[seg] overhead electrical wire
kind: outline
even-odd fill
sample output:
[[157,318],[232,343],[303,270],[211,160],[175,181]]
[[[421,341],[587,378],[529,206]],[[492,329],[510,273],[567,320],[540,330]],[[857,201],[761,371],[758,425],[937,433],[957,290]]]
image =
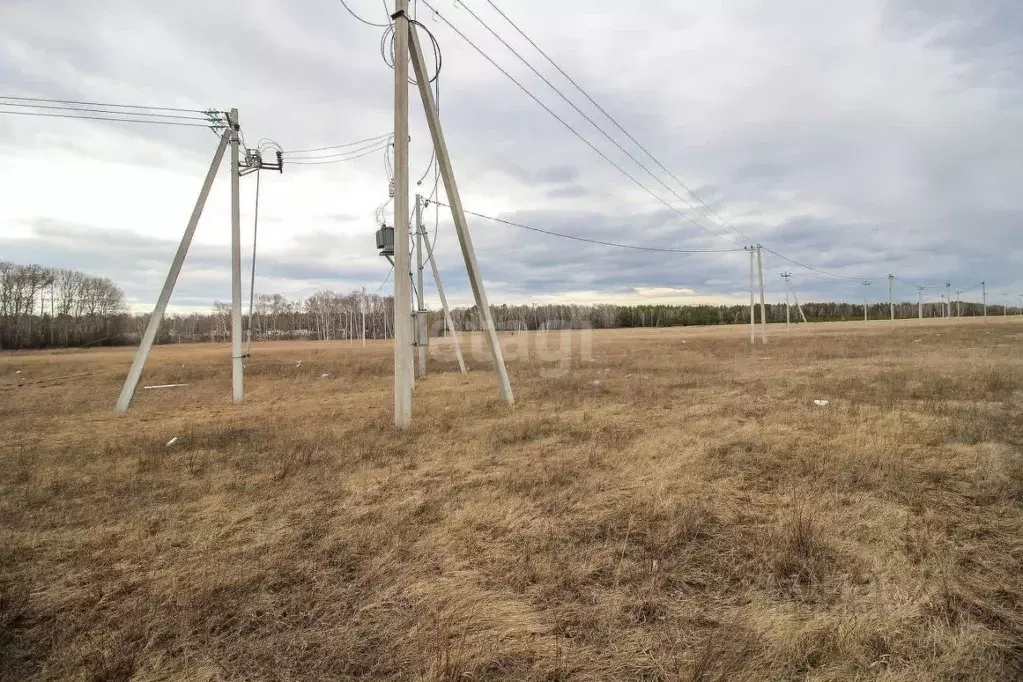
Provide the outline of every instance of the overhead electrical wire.
[[12,100],[24,102],[33,102],[68,105],[97,106],[124,109],[132,109],[152,111],[169,111],[202,114],[208,114],[211,110],[205,110],[169,107],[161,107],[146,105],[131,105],[116,103],[109,103],[90,101],[83,101],[47,98],[24,96],[16,96],[0,95],[0,99],[7,100]]
[[719,238],[725,238],[722,234],[710,230],[700,223],[694,221],[636,178],[619,164],[610,158],[549,107],[487,54],[467,36],[450,22],[426,0],[422,0],[428,8],[434,11],[435,15],[505,76],[574,135],[612,166],[638,186],[683,219],[700,228],[712,235]]
[[[53,110],[60,111],[108,114],[121,116],[130,115],[146,118],[191,121],[201,122],[210,120],[191,114],[178,114],[143,112],[134,113],[111,107],[98,107],[72,106],[49,104],[36,104],[21,102],[6,102],[0,101],[0,106],[13,107],[20,109],[39,109],[47,111]],[[0,96],[0,100],[5,99]]]
[[176,121],[169,121],[152,118],[137,118],[108,116],[78,115],[67,113],[54,113],[27,111],[7,111],[0,109],[0,115],[16,115],[42,117],[51,117],[68,119],[105,121],[129,123],[138,123],[189,127],[210,128],[213,124],[209,122],[205,123]]
[[336,145],[332,145],[314,148],[291,150],[293,149],[282,150],[286,156],[298,154],[321,152],[351,147],[370,142],[379,141],[385,138],[393,137],[393,133],[389,132],[383,134],[351,142]]
[[386,148],[386,144],[360,150],[352,155],[337,157],[327,157],[319,159],[286,160],[291,165],[319,165],[341,163],[356,160],[378,152]]
[[376,150],[390,143],[390,139],[386,138],[381,140],[377,140],[369,143],[365,143],[361,146],[354,148],[341,151],[337,151],[326,153],[319,153],[297,157],[291,157],[286,154],[282,155],[285,160],[291,160],[296,162],[303,161],[312,161],[325,160],[344,157],[360,153],[367,150]]
[[792,259],[777,252],[761,245],[763,250],[776,256],[789,263],[826,276],[838,279],[861,282],[866,279],[880,279],[875,277],[853,277],[839,274],[820,269]]
[[[363,18],[351,9],[345,0],[340,0],[341,4],[347,11],[352,16],[361,23],[371,27],[382,28],[389,27],[390,23],[380,24],[369,21]],[[386,10],[386,3],[385,5],[385,12]]]
[[[599,240],[531,226],[516,222],[463,209],[466,214],[503,224],[535,232],[576,241],[589,243],[611,247],[642,251],[685,254],[709,254],[739,252],[745,250],[740,247],[721,249],[681,249],[665,247],[652,247]],[[437,204],[450,208],[450,205],[437,200]]]
[[691,196],[724,224],[740,236],[750,241],[745,235],[721,216],[708,204],[702,199],[631,134],[609,113],[574,79],[567,73],[527,34],[491,0],[486,0],[491,7],[528,42],[598,110],[619,130],[657,165],[685,190]]
[[[412,18],[408,18],[408,25],[421,28],[427,35],[430,41],[434,57],[434,75],[429,78],[429,82],[434,82],[439,76],[443,63],[443,58],[440,46],[434,35],[426,26]],[[383,60],[390,68],[394,69],[395,51],[395,44],[394,25],[390,24],[385,28],[380,41],[380,53]],[[410,74],[407,81],[412,85],[418,85],[418,81]]]
[[[524,57],[471,9],[467,6],[462,7],[471,16],[503,45],[531,71],[557,94],[595,129],[630,159],[634,163],[641,168],[655,181],[695,213],[697,217],[705,220],[717,229],[722,227],[705,216],[689,201],[666,183],[644,163],[638,159],[578,106],[546,77],[542,74]],[[732,227],[734,233],[738,236],[742,236],[739,232]]]

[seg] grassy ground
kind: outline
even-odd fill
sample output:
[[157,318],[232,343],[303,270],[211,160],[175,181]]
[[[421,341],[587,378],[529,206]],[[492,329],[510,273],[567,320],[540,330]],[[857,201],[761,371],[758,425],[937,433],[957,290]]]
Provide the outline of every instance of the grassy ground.
[[391,346],[383,343],[258,344],[247,371],[246,404],[230,405],[229,348],[222,346],[165,347],[155,351],[142,384],[188,383],[184,388],[140,390],[129,416],[115,416],[111,410],[131,359],[130,349],[0,356],[0,679],[497,680],[1005,680],[1023,677],[1023,323],[994,319],[988,324],[939,325],[831,324],[772,331],[769,345],[750,349],[745,328],[597,332],[584,345],[576,334],[568,362],[552,358],[558,335],[505,337],[518,405],[506,409],[481,354],[463,378],[447,348],[433,348],[430,375],[416,388],[414,431],[391,428]]

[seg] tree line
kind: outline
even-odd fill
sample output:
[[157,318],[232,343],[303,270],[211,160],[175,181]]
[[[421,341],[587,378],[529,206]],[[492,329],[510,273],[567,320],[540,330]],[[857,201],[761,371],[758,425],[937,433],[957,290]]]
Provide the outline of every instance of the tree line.
[[[108,278],[91,276],[77,271],[0,262],[0,347],[5,349],[138,344],[148,322],[149,314],[128,312],[122,290]],[[253,302],[251,317],[246,308],[242,324],[255,340],[294,339],[340,340],[365,338],[384,339],[393,337],[393,297],[355,291],[344,293],[324,289],[303,299],[292,300],[280,294],[258,294]],[[750,305],[706,305],[526,304],[490,306],[498,331],[539,331],[576,328],[598,329],[703,325],[749,324]],[[217,301],[210,312],[167,315],[155,340],[161,344],[229,340],[231,324],[231,304]],[[807,302],[802,305],[808,321],[863,320],[864,305],[841,302]],[[455,328],[464,331],[481,331],[481,322],[476,307],[453,308],[451,315]],[[768,322],[777,323],[786,321],[785,304],[773,303],[766,306]],[[917,302],[896,303],[896,318],[917,318]],[[888,303],[868,305],[870,319],[889,319]],[[428,321],[435,334],[443,333],[445,325],[440,311],[430,311]],[[962,302],[959,309],[962,316],[984,315],[982,304]],[[940,303],[927,303],[922,307],[925,318],[940,317],[943,309]],[[1003,314],[1003,306],[988,306],[988,315]],[[794,305],[790,312],[794,323],[800,319]],[[1007,312],[1015,315],[1020,310],[1010,307]],[[951,313],[958,313],[954,302]]]
[[122,290],[109,278],[91,276],[75,270],[42,267],[38,265],[20,265],[0,260],[0,348],[33,348],[79,346],[123,343],[127,309]]

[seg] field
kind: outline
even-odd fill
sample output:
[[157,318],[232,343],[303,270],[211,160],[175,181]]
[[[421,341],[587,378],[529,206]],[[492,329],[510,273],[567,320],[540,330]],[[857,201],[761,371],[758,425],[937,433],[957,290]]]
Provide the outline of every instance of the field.
[[770,328],[769,345],[751,348],[744,327],[504,335],[517,405],[507,409],[481,353],[463,377],[443,340],[431,349],[430,372],[415,392],[415,430],[392,428],[392,347],[387,343],[258,343],[247,368],[245,405],[231,405],[228,346],[163,346],[154,351],[141,385],[185,383],[184,387],[140,391],[128,416],[112,413],[133,349],[0,355],[0,679],[171,680],[1009,680],[1023,677],[1023,325],[1014,318],[952,322],[844,323]]

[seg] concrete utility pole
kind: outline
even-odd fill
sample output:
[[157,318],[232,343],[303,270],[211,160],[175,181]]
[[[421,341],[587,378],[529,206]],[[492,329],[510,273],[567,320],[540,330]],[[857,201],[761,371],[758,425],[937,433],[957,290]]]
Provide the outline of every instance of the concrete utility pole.
[[987,309],[986,286],[986,281],[982,281],[981,285],[982,287],[982,295],[983,307],[984,323],[987,324],[987,316],[988,312]]
[[417,326],[419,375],[424,378],[427,373],[427,336],[429,332],[426,323],[424,300],[423,253],[423,240],[422,197],[416,194],[416,227],[417,277],[417,313],[416,322]]
[[743,247],[748,249],[750,254],[750,339],[751,345],[755,345],[755,322],[756,318],[755,311],[755,296],[754,251],[753,247]]
[[801,320],[805,324],[807,324],[807,319],[802,308],[797,296],[794,290],[789,283],[789,290],[792,296],[794,302],[800,315]]
[[254,290],[256,267],[255,269],[257,250],[258,218],[260,183],[261,174],[257,166],[253,224],[252,265],[250,269],[250,294],[249,299],[248,322],[246,331],[245,348],[245,358],[251,358],[252,354],[252,333],[254,305]]
[[365,286],[362,289],[362,295],[360,301],[360,309],[362,321],[362,346],[365,347],[366,343],[366,316],[367,298],[365,290]]
[[789,279],[792,273],[788,272],[783,272],[781,275],[786,284],[786,330],[790,331],[790,290]]
[[432,247],[428,255],[431,266],[433,275],[441,302],[445,323],[451,334],[456,359],[461,373],[466,374],[466,366],[460,348],[458,333],[454,325],[443,288],[439,270],[436,264]]
[[409,23],[406,14],[408,0],[395,0],[394,31],[394,154],[394,178],[395,186],[393,210],[394,216],[394,281],[395,285],[394,306],[394,422],[397,427],[409,427],[412,422],[412,330],[411,295],[408,277],[410,270],[409,241],[409,209],[408,86]]
[[895,316],[893,293],[894,281],[894,275],[890,274],[888,275],[889,283],[889,293],[890,315],[890,329],[893,329]]
[[951,318],[951,286],[950,282],[946,282],[946,295],[945,299],[946,311],[945,318]]
[[956,293],[956,315],[957,319],[961,317],[961,290],[957,288]]
[[766,307],[762,260],[762,247],[758,244],[756,247],[758,272],[759,276],[760,302],[761,316],[761,330],[762,344],[767,344],[767,326]]
[[240,243],[241,239],[240,228],[240,176],[239,153],[240,131],[237,109],[232,109],[229,118],[229,125],[232,131],[231,142],[231,224],[232,300],[232,384],[233,402],[238,403],[242,402],[244,397],[243,376],[243,362],[242,343],[243,337],[241,307],[241,256]]
[[232,134],[230,124],[223,132],[184,233],[182,237],[154,309],[150,317],[115,407],[115,412],[124,413],[130,406],[147,359],[192,240],[205,205]]
[[868,310],[867,287],[871,286],[872,282],[868,280],[863,280],[862,284],[864,288],[863,290],[864,310],[864,318],[865,326],[869,326]]
[[921,321],[923,320],[922,295],[924,287],[918,285],[918,316]]
[[[515,403],[499,339],[494,324],[492,314],[472,242],[448,150],[444,137],[430,81],[430,77],[416,30],[408,34],[412,61],[434,147],[436,158],[442,177],[470,283],[490,349],[495,370],[498,376],[501,395],[509,406]],[[405,52],[399,49],[394,63],[406,63]],[[408,23],[403,13],[395,22],[397,27],[399,20],[407,29]],[[398,0],[403,12],[407,3],[403,0]],[[407,135],[407,129],[401,132]]]

